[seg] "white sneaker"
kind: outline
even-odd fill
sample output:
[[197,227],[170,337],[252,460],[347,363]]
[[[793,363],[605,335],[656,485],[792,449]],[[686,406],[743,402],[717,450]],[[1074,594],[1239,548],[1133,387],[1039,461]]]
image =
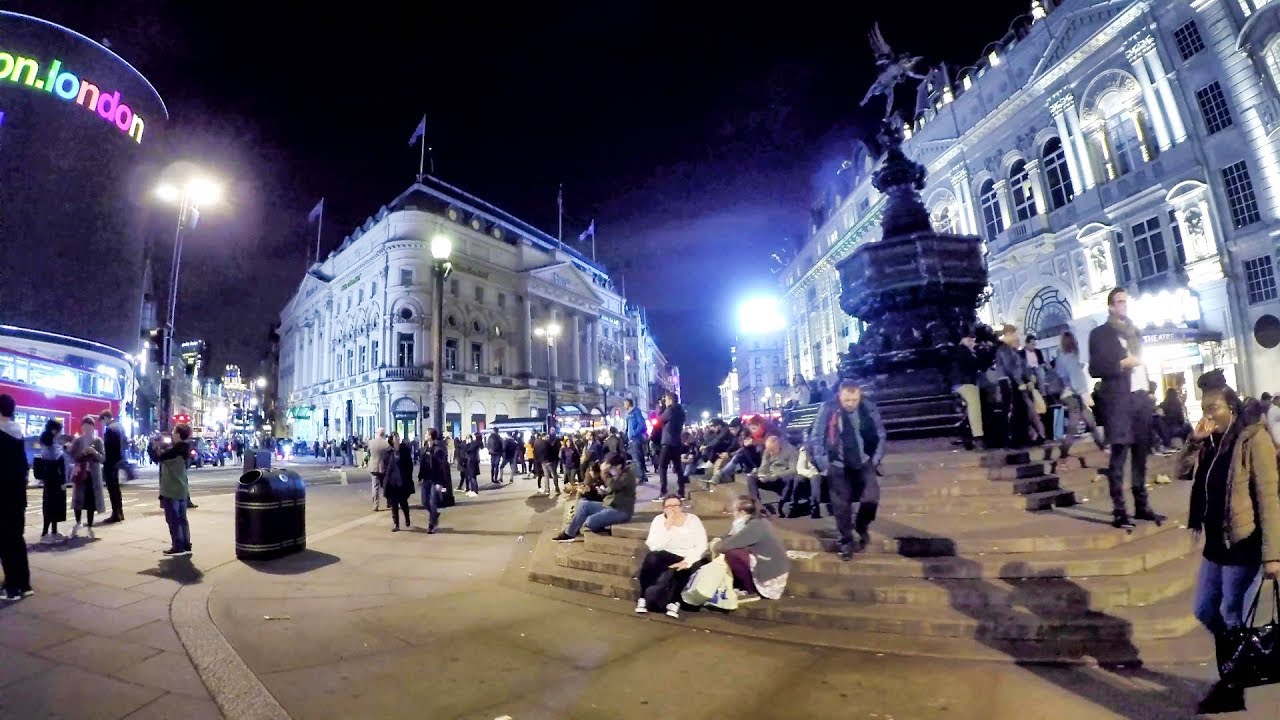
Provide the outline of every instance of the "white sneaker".
[[478,497],[478,493],[473,491],[469,491],[465,494],[469,497]]
[[666,615],[669,617],[678,619],[679,615],[679,603],[669,603],[666,607]]
[[86,534],[89,539],[96,539],[93,527],[90,527],[86,529]]
[[643,598],[639,598],[637,602],[635,609],[635,613],[639,614],[643,614],[647,613],[646,600]]

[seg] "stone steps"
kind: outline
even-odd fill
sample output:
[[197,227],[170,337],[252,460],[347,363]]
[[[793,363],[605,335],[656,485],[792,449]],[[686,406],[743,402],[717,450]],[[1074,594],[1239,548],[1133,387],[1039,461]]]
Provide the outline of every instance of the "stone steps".
[[[988,581],[939,583],[935,592],[919,585],[896,597],[900,600],[918,599],[925,602],[860,602],[856,599],[805,596],[810,579],[798,577],[798,593],[791,590],[780,601],[763,601],[742,606],[735,615],[781,623],[823,626],[847,631],[1006,640],[1126,640],[1136,636],[1155,639],[1180,637],[1198,625],[1191,613],[1191,587],[1141,606],[1112,606],[1105,613],[1087,608],[1083,603],[1051,605],[1035,601],[1044,593],[1043,582],[1021,584],[1016,588],[991,587]],[[546,574],[543,582],[604,596],[635,600],[639,586],[629,574],[637,563],[589,553],[569,553],[556,560],[573,573]],[[982,600],[1003,595],[1006,601],[984,605]],[[1084,595],[1088,590],[1072,587],[1073,591]]]
[[[880,514],[906,513],[911,514],[938,513],[972,514],[997,511],[1037,511],[1072,505],[1076,502],[1074,492],[1059,488],[1016,495],[1007,491],[999,493],[979,493],[976,489],[968,493],[955,492],[954,494],[942,491],[949,486],[933,486],[934,492],[930,493],[924,486],[913,490],[906,488],[882,489]],[[694,491],[690,493],[691,510],[696,514],[713,517],[730,514],[737,496],[745,491],[745,483],[741,484],[742,491],[725,492],[739,483],[729,483],[717,487],[714,492]],[[771,493],[766,497],[762,492],[762,497],[771,502],[778,496]]]

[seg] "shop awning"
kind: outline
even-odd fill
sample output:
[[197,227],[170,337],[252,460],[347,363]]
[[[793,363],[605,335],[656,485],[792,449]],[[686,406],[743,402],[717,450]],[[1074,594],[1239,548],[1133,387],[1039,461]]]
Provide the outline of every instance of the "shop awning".
[[308,420],[312,418],[313,408],[310,406],[294,406],[289,409],[287,414],[290,419],[299,420]]
[[1163,328],[1147,328],[1143,330],[1142,343],[1148,345],[1185,344],[1189,343],[1196,344],[1208,342],[1222,342],[1221,332],[1188,327],[1165,327]]

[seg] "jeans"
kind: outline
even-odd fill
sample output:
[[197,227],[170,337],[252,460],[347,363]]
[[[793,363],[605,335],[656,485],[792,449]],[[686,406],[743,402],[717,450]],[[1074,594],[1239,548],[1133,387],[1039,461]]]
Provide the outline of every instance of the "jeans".
[[4,573],[4,589],[10,594],[18,594],[31,588],[27,549],[23,534],[25,515],[23,507],[3,509],[4,517],[0,517],[0,566]]
[[1069,417],[1069,427],[1063,444],[1069,448],[1073,442],[1075,431],[1083,420],[1087,430],[1100,450],[1106,448],[1103,434],[1098,426],[1092,409],[1082,401],[1081,396],[1075,394],[1062,398]]
[[631,457],[637,468],[638,475],[643,483],[647,471],[645,461],[644,439],[632,439],[629,444]]
[[187,499],[176,499],[161,497],[160,501],[171,536],[172,548],[179,550],[191,550],[190,530],[186,512],[187,508]]
[[465,480],[467,491],[478,493],[479,487],[477,474],[469,471],[465,475]]
[[600,501],[581,500],[578,504],[573,520],[565,531],[566,536],[576,537],[584,525],[592,531],[598,531],[615,524],[627,522],[631,519],[631,513],[626,513],[606,506]]
[[500,482],[501,472],[502,458],[500,454],[493,454],[491,453],[489,457],[490,459],[490,475],[492,484],[497,484]]
[[667,474],[668,468],[674,468],[677,478],[678,493],[683,497],[685,493],[685,487],[687,483],[687,479],[680,461],[681,448],[674,446],[663,445],[659,451],[658,464],[658,469],[660,484],[660,496],[666,496],[668,487]]
[[423,499],[423,507],[429,511],[429,528],[433,529],[437,526],[439,518],[439,496],[441,492],[441,488],[433,482],[427,481],[422,484],[421,491]]
[[[541,464],[543,474],[546,478],[546,488],[548,492],[552,489],[553,482],[557,495],[560,491],[559,480],[554,463],[546,461]],[[539,479],[539,487],[542,487],[541,476]]]
[[747,475],[747,491],[749,496],[760,502],[760,490],[761,488],[780,494],[779,504],[784,503],[790,499],[792,485],[796,479],[795,475],[781,478],[761,479],[758,474],[753,472]]
[[715,483],[723,483],[732,482],[737,472],[749,472],[758,466],[757,454],[753,451],[753,446],[746,446],[736,451],[729,461],[715,474]]
[[1195,591],[1194,612],[1197,619],[1215,635],[1225,630],[1244,625],[1248,599],[1259,591],[1261,584],[1260,565],[1238,566],[1222,565],[1203,558]]

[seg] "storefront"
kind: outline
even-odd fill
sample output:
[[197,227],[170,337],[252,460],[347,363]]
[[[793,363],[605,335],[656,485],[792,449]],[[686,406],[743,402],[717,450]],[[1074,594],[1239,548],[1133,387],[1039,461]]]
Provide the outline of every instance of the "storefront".
[[1185,401],[1189,420],[1195,422],[1201,415],[1197,381],[1205,371],[1221,368],[1229,385],[1237,386],[1235,357],[1221,331],[1201,327],[1202,318],[1199,298],[1186,287],[1131,298],[1129,302],[1130,317],[1143,331],[1143,359],[1152,381],[1156,383],[1156,401],[1162,401],[1168,389],[1174,388]]

